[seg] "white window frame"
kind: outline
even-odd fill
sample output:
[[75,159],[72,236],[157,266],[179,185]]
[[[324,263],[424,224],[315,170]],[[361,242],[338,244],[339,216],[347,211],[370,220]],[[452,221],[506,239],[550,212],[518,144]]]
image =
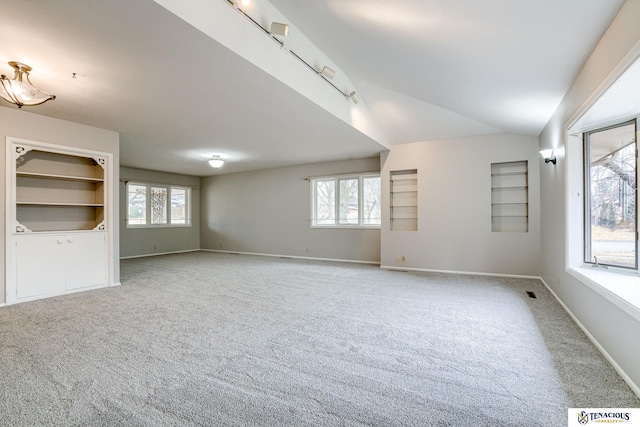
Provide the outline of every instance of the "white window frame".
[[[125,220],[127,228],[169,228],[192,227],[192,187],[186,186],[162,184],[138,181],[128,181],[125,186],[126,202],[126,218]],[[129,216],[130,212],[129,199],[129,186],[132,185],[146,187],[146,191],[145,210],[146,208],[145,218],[146,222],[143,224],[131,224]],[[164,224],[151,224],[151,205],[150,200],[152,188],[162,188],[167,190],[167,222]],[[185,191],[185,201],[186,209],[184,222],[178,223],[173,223],[171,216],[171,193],[173,189]]]
[[[581,132],[582,148],[582,162],[583,192],[582,200],[583,226],[582,245],[584,249],[582,261],[582,266],[594,268],[601,266],[614,272],[627,272],[638,274],[639,270],[638,258],[639,252],[639,242],[637,238],[638,210],[637,201],[638,203],[637,189],[635,194],[636,200],[634,201],[635,209],[636,233],[635,248],[635,263],[633,267],[628,267],[601,261],[597,264],[592,258],[587,260],[587,253],[591,253],[591,229],[590,231],[591,222],[589,218],[587,205],[590,203],[591,192],[589,187],[590,181],[588,173],[587,144],[587,135],[633,124],[637,139],[637,132],[638,118],[634,116],[625,120],[618,120],[610,124]],[[637,150],[638,144],[635,140],[636,156],[635,162],[636,166],[636,183],[638,174],[638,154]]]
[[[379,224],[364,224],[364,200],[363,183],[366,178],[376,178],[380,179],[380,173],[375,173],[351,174],[324,176],[309,178],[310,183],[311,203],[311,215],[310,224],[311,228],[324,229],[338,228],[341,229],[381,229],[381,219]],[[358,224],[340,224],[339,212],[340,188],[339,184],[341,180],[350,180],[353,179],[358,179]],[[322,181],[335,181],[334,211],[334,224],[317,224],[317,208],[316,204],[317,196],[317,187],[316,183]]]

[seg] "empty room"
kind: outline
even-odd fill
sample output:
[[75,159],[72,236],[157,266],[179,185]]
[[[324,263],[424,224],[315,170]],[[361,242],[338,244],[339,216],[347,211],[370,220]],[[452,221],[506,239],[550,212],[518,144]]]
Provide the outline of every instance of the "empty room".
[[638,256],[637,136],[640,113],[640,0],[484,1],[392,0],[145,0],[45,1],[2,0],[0,70],[1,197],[4,203],[0,306],[0,417],[1,426],[283,426],[314,425],[553,426],[613,422],[640,426],[640,283]]

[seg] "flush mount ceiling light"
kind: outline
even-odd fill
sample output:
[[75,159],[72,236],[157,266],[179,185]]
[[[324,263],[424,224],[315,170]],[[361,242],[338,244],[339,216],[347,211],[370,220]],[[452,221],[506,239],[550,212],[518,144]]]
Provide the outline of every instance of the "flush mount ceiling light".
[[321,71],[320,74],[324,77],[329,79],[333,79],[333,76],[334,78],[336,71],[327,66],[324,66]]
[[275,22],[272,22],[271,25],[270,35],[277,35],[286,37],[287,36],[289,31],[289,27],[287,24]]
[[12,61],[8,63],[14,70],[15,75],[13,79],[10,79],[4,74],[0,76],[0,96],[9,102],[15,104],[20,108],[23,106],[33,106],[42,104],[47,101],[56,99],[55,95],[50,95],[43,92],[36,88],[29,80],[29,73],[33,68],[21,63]]
[[221,156],[217,155],[213,155],[212,157],[208,162],[211,167],[216,169],[222,167],[224,163],[224,160],[219,157]]

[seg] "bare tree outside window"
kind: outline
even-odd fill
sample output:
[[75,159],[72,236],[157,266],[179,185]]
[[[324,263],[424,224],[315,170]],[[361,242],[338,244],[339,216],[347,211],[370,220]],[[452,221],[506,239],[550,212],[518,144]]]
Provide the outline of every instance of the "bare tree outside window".
[[167,224],[167,188],[159,187],[151,187],[151,224]]
[[585,262],[630,268],[635,268],[637,264],[636,257],[637,242],[636,237],[636,161],[635,121],[624,125],[591,132],[585,134],[585,158],[589,161],[584,165],[587,172],[585,181],[586,205],[585,248]]
[[137,225],[146,223],[146,186],[138,185],[128,185],[128,224],[135,224]]
[[380,206],[381,192],[380,175],[364,175],[316,178],[311,180],[312,194],[312,226],[377,226],[381,225],[380,214],[381,210]]
[[363,178],[363,223],[366,225],[381,225],[381,181],[379,176],[377,177],[369,177]]

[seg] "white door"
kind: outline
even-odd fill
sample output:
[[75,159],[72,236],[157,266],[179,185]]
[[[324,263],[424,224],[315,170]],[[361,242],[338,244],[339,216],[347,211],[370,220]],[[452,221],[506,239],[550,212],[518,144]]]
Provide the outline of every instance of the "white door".
[[107,284],[107,264],[106,233],[102,232],[85,232],[87,233],[70,234],[66,235],[65,245],[66,247],[66,289],[69,290]]
[[16,253],[16,298],[28,298],[42,295],[42,296],[62,293],[65,289],[65,235],[24,235],[15,237]]

